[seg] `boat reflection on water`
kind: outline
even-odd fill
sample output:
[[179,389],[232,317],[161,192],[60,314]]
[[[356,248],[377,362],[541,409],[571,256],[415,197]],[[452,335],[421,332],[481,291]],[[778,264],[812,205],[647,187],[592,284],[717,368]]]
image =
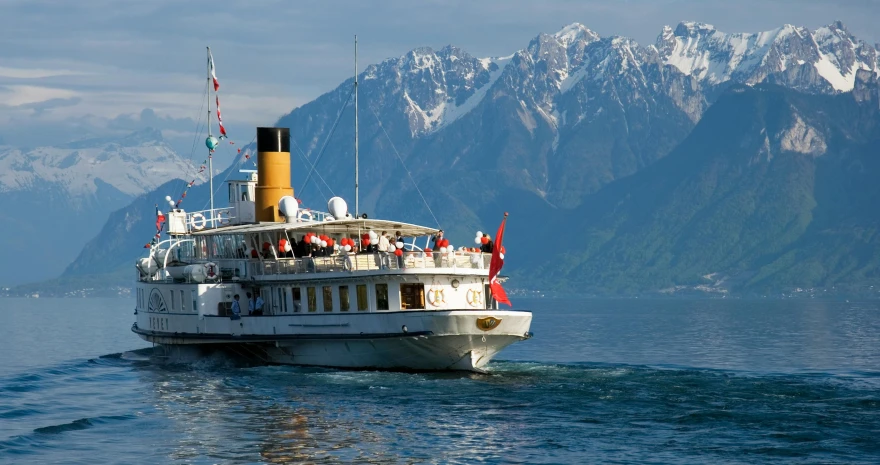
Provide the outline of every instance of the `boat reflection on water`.
[[[472,413],[489,414],[483,399],[460,399],[452,392],[437,390],[437,384],[468,382],[488,377],[471,373],[415,374],[266,366],[244,367],[221,352],[207,357],[200,355],[198,362],[187,364],[145,364],[138,371],[151,398],[146,401],[167,426],[159,435],[169,449],[168,458],[172,461],[190,461],[200,459],[273,463],[378,461],[383,462],[396,461],[403,457],[436,459],[436,444],[425,443],[440,440],[448,442],[443,447],[445,460],[472,458],[476,450],[491,455],[503,454],[504,445],[495,441],[493,426],[484,424]],[[432,398],[436,405],[427,405]]]

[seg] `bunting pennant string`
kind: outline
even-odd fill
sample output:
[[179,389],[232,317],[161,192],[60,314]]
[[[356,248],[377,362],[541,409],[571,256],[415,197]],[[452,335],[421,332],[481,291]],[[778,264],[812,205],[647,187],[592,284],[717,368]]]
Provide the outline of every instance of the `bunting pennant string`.
[[193,180],[187,183],[185,188],[180,197],[177,201],[175,205],[175,208],[179,208],[181,203],[186,197],[189,189],[194,186],[195,182],[195,178]]
[[[216,106],[216,110],[219,128],[220,134],[220,139],[229,138],[223,125],[221,113],[220,109],[219,94],[215,98]],[[232,141],[229,142],[232,143]]]

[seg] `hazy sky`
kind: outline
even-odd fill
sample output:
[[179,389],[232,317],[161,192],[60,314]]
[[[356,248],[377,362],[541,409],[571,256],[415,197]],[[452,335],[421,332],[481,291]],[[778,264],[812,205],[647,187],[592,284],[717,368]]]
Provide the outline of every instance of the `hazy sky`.
[[643,44],[652,43],[663,25],[688,20],[707,22],[726,32],[759,32],[790,23],[814,29],[839,18],[855,36],[874,44],[879,38],[880,0],[749,0],[727,1],[697,0],[421,1],[346,1],[254,0],[243,2],[184,0],[0,0],[0,44],[0,137],[12,144],[36,144],[35,140],[56,141],[131,129],[148,124],[178,135],[193,130],[205,82],[205,45],[212,46],[221,85],[222,110],[227,127],[234,133],[252,133],[253,126],[273,123],[279,116],[333,88],[353,73],[353,34],[360,35],[360,68],[419,46],[441,47],[452,43],[477,56],[501,56],[523,48],[540,32],[552,32],[577,21],[603,35],[628,35]]

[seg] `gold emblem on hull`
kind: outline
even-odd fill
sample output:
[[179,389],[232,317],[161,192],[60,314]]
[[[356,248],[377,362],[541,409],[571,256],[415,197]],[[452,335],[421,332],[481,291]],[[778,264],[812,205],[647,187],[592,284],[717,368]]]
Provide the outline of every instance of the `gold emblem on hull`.
[[482,318],[477,318],[476,323],[477,328],[483,331],[490,331],[494,329],[501,323],[502,319],[493,317],[486,317]]

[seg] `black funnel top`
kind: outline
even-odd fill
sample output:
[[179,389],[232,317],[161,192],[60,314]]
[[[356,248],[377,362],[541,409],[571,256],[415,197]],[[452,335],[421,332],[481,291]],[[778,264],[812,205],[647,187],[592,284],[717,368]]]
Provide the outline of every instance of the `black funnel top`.
[[261,127],[257,127],[257,152],[290,152],[290,141],[289,128]]

